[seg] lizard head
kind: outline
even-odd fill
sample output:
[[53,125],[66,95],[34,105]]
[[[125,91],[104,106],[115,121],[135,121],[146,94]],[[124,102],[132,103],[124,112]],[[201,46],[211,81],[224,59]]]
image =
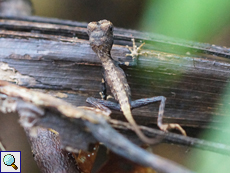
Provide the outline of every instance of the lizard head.
[[90,44],[93,50],[97,53],[101,52],[100,51],[104,52],[109,53],[112,47],[113,43],[113,25],[110,21],[106,20],[101,20],[97,22],[90,22],[87,27],[87,32],[88,32]]

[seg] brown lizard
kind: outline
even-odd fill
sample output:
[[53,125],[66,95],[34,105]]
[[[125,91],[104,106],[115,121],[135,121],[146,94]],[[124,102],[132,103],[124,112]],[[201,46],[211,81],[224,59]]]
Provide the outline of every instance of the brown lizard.
[[[162,121],[166,98],[164,96],[160,96],[149,98],[141,99],[134,101],[131,100],[131,94],[129,86],[124,71],[118,66],[119,62],[113,60],[110,53],[113,43],[113,24],[109,21],[105,20],[101,20],[97,22],[90,22],[88,25],[87,30],[89,37],[90,45],[95,53],[97,54],[101,61],[103,68],[104,73],[102,83],[102,90],[101,94],[103,99],[107,99],[106,90],[106,86],[105,81],[108,84],[115,99],[119,103],[115,103],[107,100],[103,100],[92,98],[94,97],[87,98],[87,102],[92,104],[100,108],[107,109],[104,107],[108,107],[117,110],[121,110],[128,121],[133,127],[133,129],[143,142],[151,144],[156,142],[157,140],[146,137],[141,131],[132,116],[131,109],[143,106],[157,101],[162,101],[159,108],[158,121],[158,125],[161,130],[166,131],[169,129],[175,128],[181,131],[185,136],[186,133],[179,124],[163,124]],[[130,54],[133,58],[133,63],[123,63],[126,65],[135,65],[139,50],[143,44],[138,48],[134,44]]]

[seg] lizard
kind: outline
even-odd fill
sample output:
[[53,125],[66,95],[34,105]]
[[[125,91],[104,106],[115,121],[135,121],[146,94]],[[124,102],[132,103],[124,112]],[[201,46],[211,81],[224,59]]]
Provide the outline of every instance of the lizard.
[[[100,60],[103,68],[102,89],[101,95],[102,99],[98,99],[91,97],[87,98],[87,102],[99,108],[104,109],[111,109],[118,110],[122,111],[125,117],[131,125],[138,136],[142,141],[146,143],[151,144],[155,142],[155,140],[145,136],[138,126],[131,113],[131,109],[143,106],[157,101],[161,101],[159,109],[157,124],[160,129],[166,132],[170,129],[179,129],[184,136],[186,133],[182,127],[178,124],[163,124],[162,122],[165,104],[166,98],[163,96],[159,96],[150,98],[146,98],[133,101],[131,99],[131,92],[124,72],[119,66],[120,64],[127,65],[136,65],[137,59],[138,54],[139,56],[139,51],[143,44],[137,48],[133,39],[133,49],[129,48],[132,54],[126,54],[132,56],[133,61],[129,63],[122,63],[113,59],[110,52],[112,48],[113,44],[113,25],[110,21],[106,20],[101,20],[97,22],[90,22],[87,27],[87,32],[89,36],[89,40],[92,50],[96,53]],[[107,99],[106,88],[106,82],[110,88],[111,92],[118,103],[106,100]]]

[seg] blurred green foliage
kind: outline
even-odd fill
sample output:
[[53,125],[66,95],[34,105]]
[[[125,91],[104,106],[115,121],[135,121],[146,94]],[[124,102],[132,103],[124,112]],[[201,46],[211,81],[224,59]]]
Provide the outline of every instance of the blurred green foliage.
[[[202,173],[213,173],[211,172],[220,173],[226,173],[230,172],[230,158],[229,156],[207,151],[205,152],[200,152],[200,150],[196,150],[196,152],[192,153],[192,157],[188,160],[190,166],[194,168],[197,172]],[[225,116],[221,117],[220,116],[221,122],[224,122],[221,128],[225,129],[226,131],[230,131],[230,105],[229,107],[230,101],[230,84],[227,85],[225,93],[224,98],[223,97],[220,105],[222,112]],[[230,145],[230,137],[225,135],[227,134],[225,133],[218,133],[218,131],[211,131],[208,130],[203,134],[211,140],[216,140],[222,142],[223,140],[226,144]]]
[[142,28],[148,31],[154,32],[162,34],[179,38],[184,38],[190,40],[199,41],[203,42],[209,40],[209,37],[216,34],[225,26],[229,24],[230,20],[230,12],[229,14],[230,0],[218,0],[220,1],[212,0],[193,0],[189,1],[173,0],[148,0],[146,6],[145,12],[142,19]]
[[[225,27],[229,27],[230,19],[229,6],[230,8],[230,0],[193,0],[189,1],[175,0],[148,0],[146,6],[145,12],[142,19],[142,29],[145,30],[178,38],[183,38],[189,40],[205,42],[209,41],[211,37],[218,34]],[[213,173],[211,172],[225,173],[230,172],[230,157],[212,152],[198,150],[194,150],[191,157],[188,161],[189,167],[196,171],[200,173]],[[226,90],[224,99],[222,97],[222,102],[221,113],[227,116],[220,117],[222,122],[226,122],[223,126],[224,129],[230,131],[230,105],[229,107],[230,99],[230,83]],[[208,131],[204,132],[203,136],[204,135],[210,139],[214,139],[218,141],[224,141],[230,144],[230,137],[225,134],[212,131]]]

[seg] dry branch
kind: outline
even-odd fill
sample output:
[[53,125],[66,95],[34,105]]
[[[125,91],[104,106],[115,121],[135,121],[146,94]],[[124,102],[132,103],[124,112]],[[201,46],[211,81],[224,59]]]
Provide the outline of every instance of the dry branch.
[[[190,171],[168,160],[164,159],[159,156],[150,153],[139,147],[128,140],[117,132],[105,121],[109,119],[101,110],[85,107],[76,107],[66,102],[48,95],[10,84],[0,80],[0,93],[2,93],[0,103],[0,109],[3,113],[16,112],[20,115],[20,123],[28,132],[29,137],[32,143],[32,146],[35,151],[39,151],[39,155],[35,157],[39,166],[44,160],[51,164],[51,165],[42,168],[46,170],[59,170],[67,168],[70,169],[74,169],[74,165],[67,153],[63,153],[64,151],[60,149],[59,142],[57,138],[50,136],[51,133],[47,132],[45,134],[39,129],[36,128],[41,126],[54,129],[59,133],[62,147],[66,150],[72,152],[77,152],[81,149],[87,150],[89,144],[97,141],[102,142],[111,150],[116,153],[128,159],[145,166],[150,167],[156,170],[168,173],[173,170],[179,173],[185,173]],[[61,166],[55,168],[54,163],[47,161],[48,155],[46,155],[46,144],[54,153],[51,155],[54,156],[58,163],[61,163]],[[45,143],[41,143],[46,137],[49,139]],[[37,133],[45,135],[45,138],[37,134]],[[41,137],[41,141],[38,139]]]
[[[95,116],[102,117],[110,123],[114,127],[120,130],[130,139],[137,144],[141,144],[141,141],[134,135],[126,132],[132,130],[130,124],[116,120],[110,119],[108,116],[109,114],[105,112],[98,109],[93,109],[89,107],[75,107],[68,103],[59,99],[56,99],[49,95],[41,93],[24,88],[14,85],[8,83],[0,80],[0,92],[10,97],[22,98],[23,102],[19,101],[16,107],[15,101],[5,101],[1,103],[2,107],[0,110],[5,113],[13,112],[17,110],[21,114],[21,123],[24,128],[36,126],[41,126],[54,129],[59,132],[62,139],[62,144],[67,150],[76,152],[80,149],[86,150],[89,143],[95,142],[95,139],[89,134],[83,130],[84,128],[84,124],[82,120],[86,120],[94,124],[100,123]],[[184,145],[191,146],[220,153],[230,155],[230,146],[221,143],[209,142],[207,141],[184,136],[172,133],[166,133],[162,131],[154,129],[149,128],[144,126],[140,126],[144,133],[152,137],[156,137],[156,143],[159,139],[167,141]],[[64,119],[58,119],[60,115],[64,115],[64,117],[77,119],[74,124],[70,123]],[[34,113],[28,115],[22,111],[26,110],[29,109]],[[25,101],[34,104],[35,106],[29,104],[25,104]],[[47,119],[44,114],[49,115]],[[97,130],[91,130],[96,133]],[[37,107],[44,107],[41,109]],[[6,97],[2,97],[3,100]],[[46,108],[45,111],[43,109]],[[102,141],[98,139],[98,137],[97,140]]]
[[37,163],[38,167],[39,167],[41,172],[45,173],[56,172],[65,172],[69,173],[73,172],[78,173],[77,164],[76,166],[75,160],[72,155],[72,154],[65,150],[61,148],[59,136],[46,129],[37,127],[36,130],[37,135],[35,136],[29,135],[33,132],[30,132],[31,128],[27,128],[27,135],[30,142],[34,158]]

